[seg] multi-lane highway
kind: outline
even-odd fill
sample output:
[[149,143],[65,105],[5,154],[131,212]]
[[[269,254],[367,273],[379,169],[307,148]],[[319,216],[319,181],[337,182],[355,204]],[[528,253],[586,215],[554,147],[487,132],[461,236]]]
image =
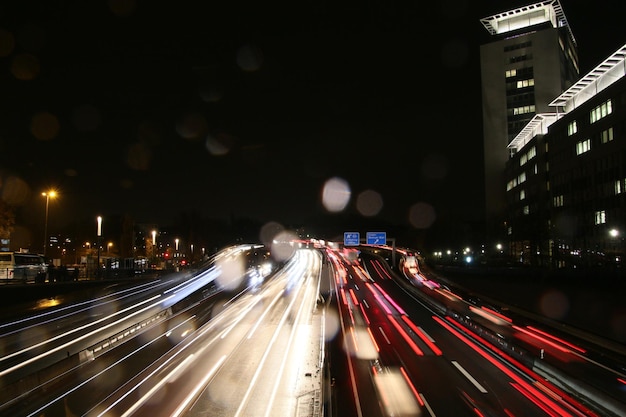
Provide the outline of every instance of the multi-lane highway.
[[[345,340],[363,341],[359,346],[376,345],[378,355],[363,356],[356,353],[372,349],[352,348],[345,368],[362,377],[353,377],[369,388],[369,384],[364,367],[369,366],[370,379],[376,382],[376,375],[387,369],[399,370],[404,379],[403,390],[408,386],[421,408],[413,414],[447,415],[622,415],[625,411],[623,400],[623,370],[612,368],[596,360],[593,352],[576,344],[583,342],[569,340],[521,317],[504,315],[496,306],[479,304],[476,299],[469,301],[452,289],[421,275],[417,269],[404,268],[397,274],[391,272],[386,263],[375,257],[362,256],[361,260],[347,265],[338,263],[338,296]],[[371,415],[370,395],[360,396],[361,388],[351,393],[354,400],[354,415]],[[385,405],[386,394],[378,392],[378,403]],[[390,399],[388,415],[397,415]],[[365,323],[368,333],[356,331]],[[351,387],[345,385],[343,395],[349,395]]]
[[260,258],[257,253],[266,249],[247,245],[229,248],[197,268],[151,280],[115,285],[82,297],[57,297],[53,303],[35,303],[30,311],[4,318],[0,324],[0,415],[25,416],[315,416],[626,416],[626,385],[623,364],[603,355],[591,342],[569,335],[492,302],[487,303],[424,274],[412,254],[400,251],[395,266],[386,261],[378,248],[362,247],[360,253],[323,247],[294,249],[289,259],[273,263],[269,252]]

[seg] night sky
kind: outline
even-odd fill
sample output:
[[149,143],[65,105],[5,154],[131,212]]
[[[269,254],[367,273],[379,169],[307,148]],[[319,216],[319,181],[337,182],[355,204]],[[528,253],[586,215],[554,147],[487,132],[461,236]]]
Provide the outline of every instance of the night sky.
[[[461,225],[482,223],[484,210],[479,46],[490,38],[478,19],[530,2],[457,0],[435,1],[309,1],[281,2],[5,0],[0,5],[0,185],[3,200],[17,207],[18,220],[28,228],[42,227],[45,201],[40,192],[54,187],[61,195],[50,204],[50,231],[60,230],[81,219],[128,214],[139,223],[173,224],[186,212],[218,219],[245,217],[291,226],[332,220],[340,231],[359,227],[358,223],[342,224],[336,216],[367,220],[369,227],[396,225],[415,230],[453,230]],[[626,31],[621,23],[621,1],[578,2],[562,0],[563,8],[579,45],[583,75],[626,42]],[[323,187],[332,178],[339,188]]]

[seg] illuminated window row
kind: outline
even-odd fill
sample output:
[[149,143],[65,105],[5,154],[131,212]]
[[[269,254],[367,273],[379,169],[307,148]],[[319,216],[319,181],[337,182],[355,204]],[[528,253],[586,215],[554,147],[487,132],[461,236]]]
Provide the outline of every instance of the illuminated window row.
[[581,141],[576,144],[576,155],[580,155],[587,152],[591,150],[591,142],[590,138],[585,140]]
[[553,206],[556,207],[562,207],[564,203],[564,197],[563,195],[553,196]]
[[614,190],[616,195],[626,192],[626,178],[622,180],[616,180],[614,184]]
[[568,136],[572,136],[573,134],[577,133],[578,129],[577,128],[577,124],[576,119],[568,124],[568,130],[567,132]]
[[600,210],[595,212],[595,224],[597,225],[606,223],[606,213],[604,210]]
[[515,107],[517,108],[509,109],[511,110],[513,115],[519,115],[523,114],[534,113],[535,111],[535,105],[526,105],[528,106]]
[[517,178],[511,179],[513,180],[508,181],[507,186],[507,191],[509,191],[513,189],[513,188],[517,186]]
[[[507,191],[509,191],[516,187],[519,184],[523,184],[526,180],[526,174],[527,173],[523,172],[518,175],[518,177],[508,181],[507,186]],[[519,192],[524,194],[524,191]],[[522,199],[524,198],[519,198]]]
[[614,136],[613,135],[613,129],[612,127],[608,129],[601,132],[601,143],[608,143],[608,142],[613,140]]
[[534,79],[528,79],[524,80],[518,80],[516,84],[516,88],[523,88],[530,87],[534,86]]
[[592,124],[605,117],[612,113],[612,103],[610,99],[605,102],[591,110],[590,115],[590,123]]
[[527,152],[520,156],[520,166],[524,165],[530,160],[536,156],[536,147],[532,146]]

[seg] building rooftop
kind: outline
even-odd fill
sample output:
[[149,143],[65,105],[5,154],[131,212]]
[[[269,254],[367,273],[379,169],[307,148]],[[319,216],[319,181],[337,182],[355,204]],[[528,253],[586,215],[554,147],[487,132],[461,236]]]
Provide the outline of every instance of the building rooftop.
[[547,0],[500,13],[484,18],[480,20],[484,27],[493,35],[497,35],[547,22],[550,22],[555,28],[560,27],[566,27],[573,43],[577,44],[566,18],[559,0]]
[[535,115],[507,146],[510,149],[520,149],[534,137],[540,134],[546,134],[548,130],[548,127],[562,116],[557,113],[541,113]]
[[533,118],[518,134],[509,144],[506,148],[513,149],[520,149],[537,134],[546,134],[549,126],[563,115],[573,110],[600,92],[626,75],[626,43],[595,68],[550,103],[549,106],[557,107],[557,113],[549,113],[537,114]]
[[550,106],[562,107],[565,112],[569,112],[612,84],[626,75],[626,43],[600,64],[550,103]]

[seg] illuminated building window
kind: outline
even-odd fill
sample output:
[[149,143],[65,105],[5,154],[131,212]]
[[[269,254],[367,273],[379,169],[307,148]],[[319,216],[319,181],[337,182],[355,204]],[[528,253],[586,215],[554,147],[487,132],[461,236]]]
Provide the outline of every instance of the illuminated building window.
[[606,223],[606,214],[604,210],[600,210],[595,212],[595,224],[597,225]]
[[518,176],[518,183],[520,184],[526,181],[526,174],[527,173],[523,172]]
[[534,79],[529,79],[525,80],[518,80],[516,84],[516,87],[519,88],[524,88],[534,86]]
[[576,133],[577,133],[577,122],[574,120],[568,124],[568,133],[567,131],[568,136],[570,136]]
[[562,207],[563,205],[564,198],[563,195],[558,195],[553,198],[553,206],[556,207]]
[[[614,184],[614,191],[616,195],[621,193],[624,192],[624,188],[622,184],[622,180],[616,180]],[[626,180],[625,181],[626,183]]]
[[612,103],[610,99],[605,102],[591,110],[590,115],[590,123],[594,123],[612,113]]
[[523,190],[520,190],[519,194],[519,198],[520,200],[524,200],[525,198],[525,190],[521,189]]
[[608,129],[601,132],[601,141],[602,143],[606,143],[613,140],[613,129],[612,127]]
[[507,183],[507,191],[509,191],[514,188],[517,184],[517,179],[515,178],[511,180]]
[[523,207],[523,213],[524,215],[528,215],[530,213],[529,206],[527,205]]
[[576,144],[576,155],[580,155],[591,150],[591,143],[590,139],[586,139],[586,140],[581,141]]
[[505,73],[505,77],[508,78],[515,77],[517,72],[516,69],[511,69],[513,70],[507,70]]
[[511,109],[514,115],[518,115],[530,113],[534,113],[535,111],[535,105],[529,105],[525,106],[518,107]]

